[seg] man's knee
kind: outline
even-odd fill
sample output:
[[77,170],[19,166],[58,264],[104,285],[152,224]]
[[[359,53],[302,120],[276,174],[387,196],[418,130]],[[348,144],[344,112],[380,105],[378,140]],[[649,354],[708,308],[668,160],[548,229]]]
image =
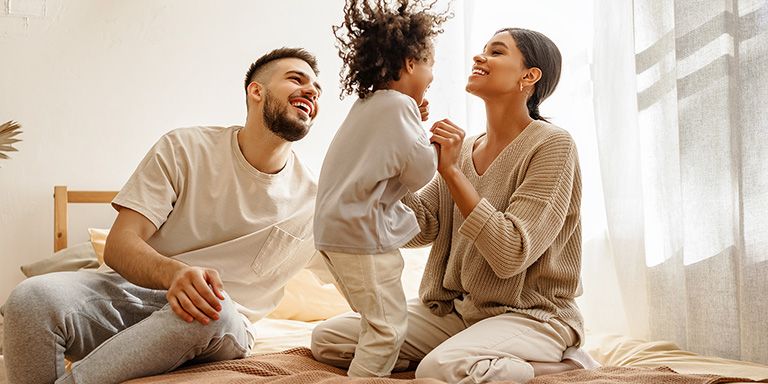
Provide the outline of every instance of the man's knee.
[[29,316],[40,320],[39,315],[44,315],[46,319],[54,314],[56,308],[66,305],[67,295],[61,294],[68,291],[62,287],[60,282],[61,278],[55,274],[49,274],[47,275],[35,276],[23,281],[13,289],[2,308],[2,313],[6,320],[16,319]]
[[218,323],[216,324],[224,329],[230,329],[233,327],[244,326],[244,317],[238,311],[234,301],[227,295],[225,299],[220,301],[221,305],[221,309],[218,313],[219,319],[208,324]]
[[175,320],[183,325],[177,329],[180,333],[185,334],[193,333],[198,335],[198,337],[212,339],[216,338],[228,333],[237,333],[240,331],[244,331],[247,325],[244,317],[240,314],[231,298],[227,297],[220,301],[221,305],[221,309],[218,313],[218,319],[215,320],[211,319],[207,324],[202,324],[196,320],[190,323],[186,323],[171,311],[169,315],[173,316]]
[[202,324],[196,320],[190,323],[185,322],[171,311],[167,311],[165,316],[172,316],[174,325],[170,326],[170,333],[176,334],[170,338],[177,342],[182,340],[193,348],[193,354],[189,357],[197,363],[239,358],[244,357],[249,349],[248,323],[243,315],[239,313],[233,301],[228,297],[221,301],[222,308],[218,313],[218,319],[212,320],[207,324]]

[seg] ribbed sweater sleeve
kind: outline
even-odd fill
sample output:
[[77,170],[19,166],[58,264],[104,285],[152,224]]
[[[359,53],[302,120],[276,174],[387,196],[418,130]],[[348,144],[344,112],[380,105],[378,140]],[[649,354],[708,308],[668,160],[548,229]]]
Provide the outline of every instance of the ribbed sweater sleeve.
[[440,177],[437,174],[424,188],[415,193],[407,193],[402,202],[412,209],[414,213],[420,228],[420,233],[408,242],[404,247],[421,247],[429,245],[436,239],[440,225],[438,210],[439,204]]
[[[563,227],[570,201],[576,164],[572,139],[565,135],[558,135],[542,144],[532,157],[523,182],[514,192],[505,211],[498,211],[484,197],[476,206],[458,230],[460,234],[469,238],[496,275],[503,279],[512,277],[527,269],[551,246]],[[503,188],[498,189],[503,194]]]

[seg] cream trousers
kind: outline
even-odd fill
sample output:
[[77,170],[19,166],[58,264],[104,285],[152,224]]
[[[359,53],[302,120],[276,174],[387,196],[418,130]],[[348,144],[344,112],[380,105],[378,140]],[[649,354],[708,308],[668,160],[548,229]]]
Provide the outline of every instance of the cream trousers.
[[[473,324],[467,324],[455,311],[443,317],[434,315],[417,298],[408,302],[408,325],[406,337],[396,361],[395,370],[404,370],[420,361],[416,373],[416,378],[433,378],[450,383],[481,383],[500,380],[512,380],[523,383],[534,377],[533,367],[527,362],[561,362],[565,348],[577,343],[577,335],[568,325],[558,320],[542,322],[524,314],[508,313],[484,319]],[[355,312],[340,315],[318,325],[313,332],[311,349],[316,360],[340,367],[348,367],[353,357],[357,359],[356,347],[360,325],[360,317]]]
[[350,336],[353,343],[354,357],[350,356],[345,365],[348,369],[348,377],[382,377],[389,376],[395,364],[401,346],[406,336],[407,322],[407,310],[406,301],[401,282],[401,278],[404,262],[398,249],[389,253],[370,255],[349,254],[332,252],[321,252],[335,279],[338,287],[356,313],[351,321]]

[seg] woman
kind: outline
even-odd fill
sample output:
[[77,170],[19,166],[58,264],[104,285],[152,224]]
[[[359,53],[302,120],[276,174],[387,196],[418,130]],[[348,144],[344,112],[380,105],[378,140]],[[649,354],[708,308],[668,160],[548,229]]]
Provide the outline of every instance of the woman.
[[[404,201],[416,214],[422,231],[408,245],[414,246],[432,245],[420,289],[420,299],[409,303],[408,331],[396,367],[403,370],[411,362],[420,362],[415,376],[454,383],[511,380],[524,382],[538,375],[597,365],[587,354],[577,348],[583,340],[583,320],[574,299],[580,293],[579,278],[581,264],[580,175],[575,145],[569,134],[539,116],[538,105],[553,92],[560,78],[561,55],[552,41],[538,32],[514,28],[499,30],[476,57],[466,90],[486,102],[487,132],[464,142],[464,132],[447,119],[433,124],[431,141],[439,145],[438,168],[439,176],[418,193],[405,196]],[[354,313],[339,316],[315,328],[311,347],[318,360],[345,367],[353,355],[359,319]]]

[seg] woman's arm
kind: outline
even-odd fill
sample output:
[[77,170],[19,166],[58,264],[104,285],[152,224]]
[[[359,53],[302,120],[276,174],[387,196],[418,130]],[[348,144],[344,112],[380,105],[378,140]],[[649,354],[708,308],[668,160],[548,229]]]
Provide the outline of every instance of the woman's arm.
[[438,214],[440,181],[440,177],[434,177],[424,188],[417,192],[413,193],[409,192],[401,201],[413,210],[419,225],[421,232],[408,242],[404,247],[422,247],[431,244],[436,239],[438,232],[440,223]]
[[444,179],[454,201],[465,219],[469,215],[481,199],[474,187],[459,168],[459,160],[465,134],[463,130],[446,118],[435,123],[430,130],[433,134],[430,141],[438,145],[438,164],[437,169],[439,173]]
[[121,208],[107,238],[104,253],[105,263],[127,280],[137,285],[153,289],[167,290],[166,296],[174,313],[187,322],[198,321],[202,324],[207,324],[212,320],[217,320],[221,305],[218,300],[225,300],[222,292],[223,284],[216,270],[206,268],[189,266],[181,262],[158,253],[146,241],[157,231],[152,222],[141,214],[128,208]]
[[[562,233],[571,204],[579,204],[578,199],[572,201],[574,188],[580,188],[574,184],[578,170],[575,147],[568,136],[566,139],[554,138],[540,147],[531,159],[523,181],[512,194],[508,207],[502,212],[497,210],[485,198],[481,200],[459,228],[459,233],[472,240],[479,253],[489,264],[496,275],[501,278],[510,278],[524,271],[537,261],[555,241],[558,236],[571,236],[571,233]],[[575,230],[575,225],[568,230]]]

